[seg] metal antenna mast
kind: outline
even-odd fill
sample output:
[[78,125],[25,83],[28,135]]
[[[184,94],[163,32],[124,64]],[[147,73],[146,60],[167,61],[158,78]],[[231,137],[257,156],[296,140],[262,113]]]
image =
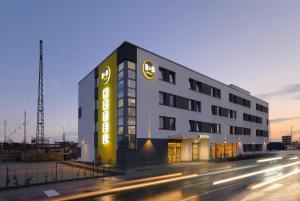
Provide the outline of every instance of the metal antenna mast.
[[23,141],[24,145],[27,143],[26,134],[26,111],[24,111],[24,125],[23,123],[24,129],[24,137]]
[[37,116],[36,135],[36,144],[44,143],[44,108],[43,89],[43,42],[41,39],[39,45],[40,50],[39,65],[39,74],[38,91],[38,95],[37,112]]
[[7,141],[6,130],[7,121],[8,120],[4,119],[4,143],[8,142]]

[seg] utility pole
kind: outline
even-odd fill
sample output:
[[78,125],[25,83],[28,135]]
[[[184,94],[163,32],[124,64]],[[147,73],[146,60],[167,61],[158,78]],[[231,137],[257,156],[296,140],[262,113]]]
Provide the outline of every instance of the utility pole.
[[38,91],[38,95],[37,112],[37,116],[36,135],[36,144],[44,143],[44,107],[43,88],[43,42],[41,39],[39,45],[40,50],[39,63],[39,72]]
[[24,148],[27,142],[26,135],[26,111],[24,111],[24,124],[23,122],[24,130],[24,140],[23,138]]
[[4,120],[4,143],[7,143],[6,128],[7,124],[7,120],[5,118]]

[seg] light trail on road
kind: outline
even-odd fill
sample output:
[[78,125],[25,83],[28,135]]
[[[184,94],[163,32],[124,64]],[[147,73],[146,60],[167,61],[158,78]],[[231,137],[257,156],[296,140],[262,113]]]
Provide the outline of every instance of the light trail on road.
[[256,162],[259,163],[267,162],[280,160],[283,158],[281,157],[275,157],[273,158],[269,158],[257,160]]
[[217,185],[229,182],[246,178],[260,174],[270,172],[277,170],[283,169],[284,168],[293,166],[298,165],[300,164],[300,161],[296,161],[298,162],[295,162],[283,165],[277,166],[272,168],[268,168],[263,170],[257,171],[250,173],[237,176],[213,182],[213,185]]
[[298,170],[295,170],[287,174],[283,175],[279,177],[276,177],[272,179],[270,179],[266,181],[250,186],[250,189],[253,190],[254,190],[261,187],[268,185],[283,179],[296,174],[300,173],[300,172],[299,168]]
[[49,200],[62,201],[68,201],[85,199],[89,198],[102,196],[110,194],[123,192],[125,191],[138,189],[146,187],[148,187],[160,184],[164,184],[172,182],[184,180],[194,178],[200,175],[196,174],[191,174],[193,175],[180,176],[180,177],[165,179],[157,181],[148,182],[140,184],[128,185],[129,186],[118,187],[106,190],[94,191],[92,192],[82,193],[74,195],[67,196],[59,198],[51,199]]

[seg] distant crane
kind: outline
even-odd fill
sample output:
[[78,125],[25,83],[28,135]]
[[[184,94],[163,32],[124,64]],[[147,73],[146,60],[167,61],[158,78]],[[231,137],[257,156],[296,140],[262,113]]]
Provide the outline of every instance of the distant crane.
[[44,107],[43,88],[43,42],[44,41],[40,40],[39,45],[40,52],[39,61],[39,72],[38,91],[38,95],[37,112],[37,116],[36,135],[36,144],[43,144],[44,142]]

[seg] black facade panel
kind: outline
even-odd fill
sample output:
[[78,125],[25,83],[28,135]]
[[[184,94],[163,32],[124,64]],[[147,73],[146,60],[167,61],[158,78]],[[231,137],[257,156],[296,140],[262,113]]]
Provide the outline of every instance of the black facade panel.
[[121,63],[122,61],[127,60],[131,61],[135,63],[137,62],[137,47],[129,43],[125,42],[117,49],[117,64]]
[[168,139],[151,139],[151,141],[147,142],[148,138],[138,138],[137,141],[137,148],[136,150],[128,151],[124,152],[123,150],[119,149],[117,152],[118,166],[122,166],[123,165],[127,167],[134,166],[140,166],[152,164],[160,164],[167,163],[168,161]]

